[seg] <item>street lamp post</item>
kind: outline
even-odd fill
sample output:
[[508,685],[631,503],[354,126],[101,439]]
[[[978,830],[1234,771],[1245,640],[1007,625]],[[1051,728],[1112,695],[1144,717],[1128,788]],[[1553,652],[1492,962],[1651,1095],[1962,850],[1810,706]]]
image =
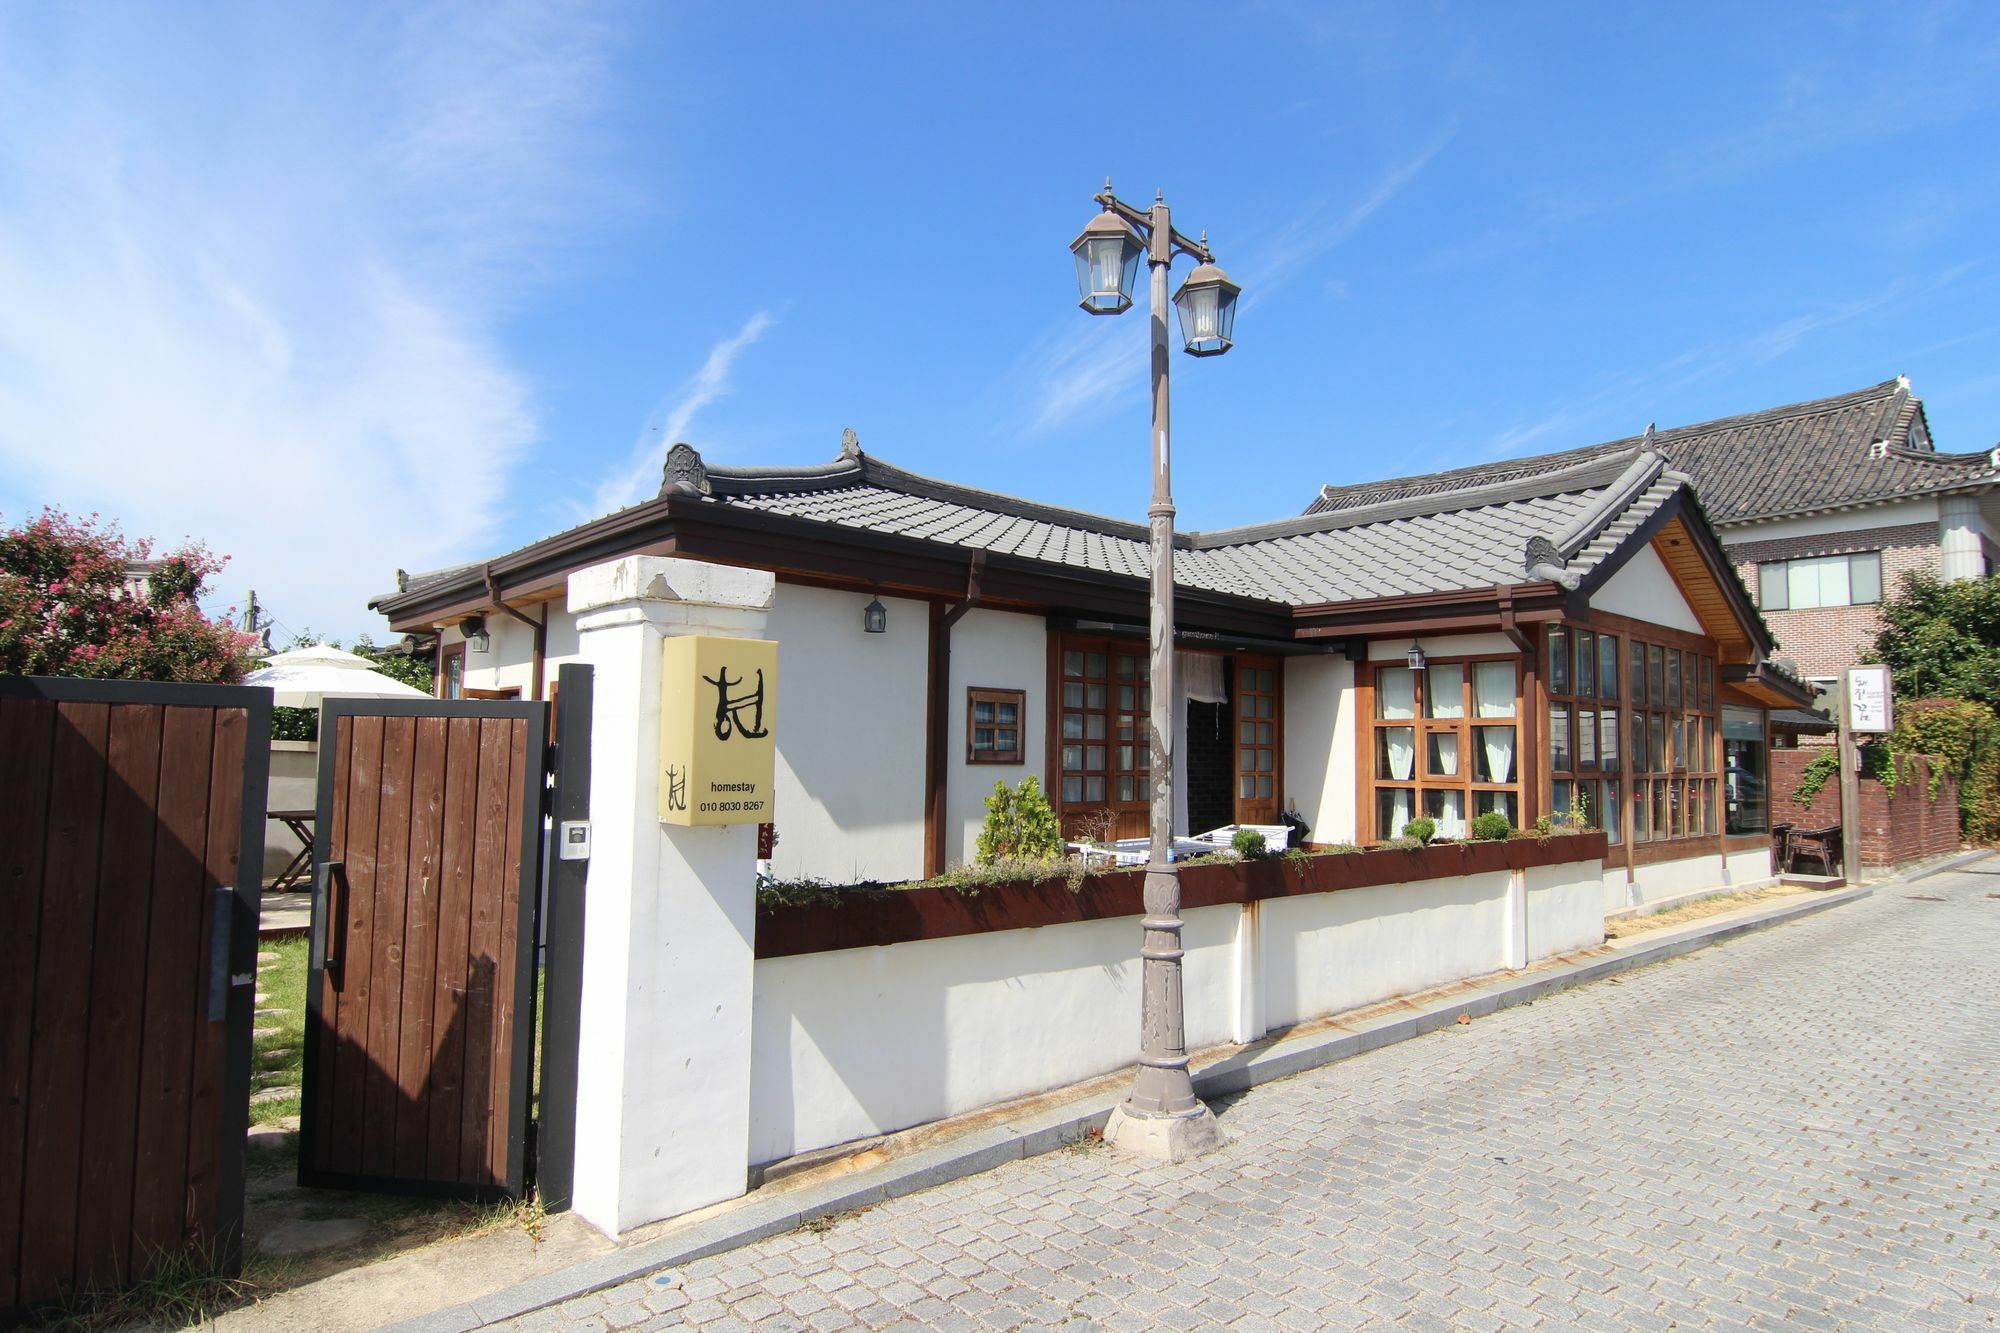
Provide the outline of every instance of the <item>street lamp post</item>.
[[1103,208],[1073,244],[1083,309],[1092,314],[1115,315],[1130,307],[1139,260],[1150,265],[1152,407],[1150,537],[1150,852],[1143,893],[1141,1056],[1133,1087],[1106,1126],[1105,1139],[1131,1151],[1174,1162],[1220,1147],[1223,1137],[1210,1109],[1194,1095],[1186,1050],[1183,996],[1181,895],[1177,868],[1171,860],[1174,809],[1172,785],[1175,708],[1173,530],[1167,313],[1170,268],[1178,253],[1198,261],[1172,302],[1179,311],[1185,351],[1196,356],[1220,355],[1231,346],[1238,288],[1216,264],[1205,239],[1194,241],[1175,231],[1162,196],[1144,213],[1116,198],[1109,182],[1095,199]]

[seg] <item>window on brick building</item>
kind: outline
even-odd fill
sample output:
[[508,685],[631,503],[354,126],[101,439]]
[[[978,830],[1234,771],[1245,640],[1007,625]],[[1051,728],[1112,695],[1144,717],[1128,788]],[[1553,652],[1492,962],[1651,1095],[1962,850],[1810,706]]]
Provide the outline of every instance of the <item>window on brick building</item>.
[[1881,599],[1881,552],[1867,552],[1761,563],[1759,567],[1759,606],[1764,611],[1810,609],[1879,603]]

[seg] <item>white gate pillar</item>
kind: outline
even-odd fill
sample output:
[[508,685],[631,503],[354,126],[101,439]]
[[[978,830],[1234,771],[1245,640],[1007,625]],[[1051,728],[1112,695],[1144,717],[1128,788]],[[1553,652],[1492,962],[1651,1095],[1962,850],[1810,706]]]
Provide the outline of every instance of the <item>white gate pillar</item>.
[[581,657],[596,669],[590,813],[592,840],[585,918],[573,1208],[599,1229],[614,1234],[744,1193],[748,1176],[756,827],[678,827],[659,819],[662,646],[668,637],[693,634],[762,638],[775,580],[769,572],[642,555],[591,567],[569,577],[568,606],[577,617]]

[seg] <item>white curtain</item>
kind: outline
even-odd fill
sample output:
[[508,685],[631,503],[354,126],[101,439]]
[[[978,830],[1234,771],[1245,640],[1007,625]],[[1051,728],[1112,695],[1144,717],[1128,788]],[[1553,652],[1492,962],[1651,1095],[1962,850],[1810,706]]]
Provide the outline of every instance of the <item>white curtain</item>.
[[1413,777],[1414,761],[1414,730],[1407,728],[1389,728],[1384,731],[1389,760],[1390,776],[1397,780],[1409,780]]
[[1387,837],[1399,836],[1407,823],[1414,815],[1413,803],[1414,792],[1407,789],[1393,789],[1389,792],[1391,800],[1391,816],[1387,829],[1383,831],[1382,836]]
[[1427,716],[1436,719],[1458,719],[1464,717],[1464,666],[1457,664],[1429,667],[1426,695]]
[[1453,733],[1436,733],[1429,738],[1434,750],[1431,772],[1444,776],[1456,776],[1459,772],[1459,757],[1458,736]]
[[1410,719],[1415,717],[1415,673],[1406,668],[1386,668],[1378,674],[1378,716],[1383,719]]
[[1181,697],[1185,701],[1219,704],[1227,703],[1227,696],[1224,686],[1222,657],[1214,654],[1177,651],[1175,657],[1175,669],[1179,680]]
[[1515,668],[1513,662],[1501,661],[1475,663],[1474,691],[1477,717],[1483,718],[1513,717],[1514,713],[1515,687]]
[[1467,830],[1464,815],[1464,793],[1457,791],[1438,792],[1439,804],[1436,816],[1436,835],[1461,839]]
[[1512,728],[1500,727],[1487,727],[1480,730],[1488,767],[1488,780],[1497,783],[1511,781],[1514,761],[1515,735]]

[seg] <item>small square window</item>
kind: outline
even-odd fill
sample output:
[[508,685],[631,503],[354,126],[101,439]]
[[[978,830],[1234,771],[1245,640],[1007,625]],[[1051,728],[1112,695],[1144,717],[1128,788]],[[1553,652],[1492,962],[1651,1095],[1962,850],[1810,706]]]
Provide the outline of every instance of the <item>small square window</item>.
[[[1022,749],[1023,720],[1025,713],[1025,691],[974,687],[967,690],[967,763],[1019,765],[1025,761]],[[1062,720],[1063,737],[1068,740],[1078,739],[1085,729],[1086,717],[1077,713],[1066,713]],[[1073,771],[1082,767],[1082,746],[1064,745],[1064,769]],[[1101,736],[1102,718],[1094,715],[1087,718],[1092,732]],[[1074,689],[1081,693],[1081,686],[1065,685],[1065,694]]]

